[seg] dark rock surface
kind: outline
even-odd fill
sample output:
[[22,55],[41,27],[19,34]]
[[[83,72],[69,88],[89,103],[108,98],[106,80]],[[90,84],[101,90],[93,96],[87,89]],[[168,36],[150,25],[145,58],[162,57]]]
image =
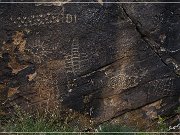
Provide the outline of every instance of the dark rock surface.
[[171,124],[177,122],[177,115],[175,111],[179,105],[180,75],[180,15],[180,4],[122,4],[118,3],[104,4],[100,3],[78,4],[67,3],[61,6],[37,4],[0,4],[0,93],[1,113],[6,112],[12,112],[15,106],[19,106],[24,110],[29,111],[46,111],[51,112],[59,110],[77,114],[76,120],[70,123],[73,125],[80,125],[84,128],[88,128],[93,125],[97,125],[106,121],[116,122],[139,127],[140,129],[151,130],[155,129],[154,121],[159,115],[168,117],[167,121]]

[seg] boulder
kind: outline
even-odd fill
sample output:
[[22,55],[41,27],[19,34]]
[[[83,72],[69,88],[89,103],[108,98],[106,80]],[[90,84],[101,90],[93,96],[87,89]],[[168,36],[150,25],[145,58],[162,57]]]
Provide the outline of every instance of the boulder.
[[[48,4],[0,4],[0,94],[1,112],[10,113],[18,106],[23,110],[29,112],[61,112],[69,114],[74,113],[76,114],[75,120],[70,123],[72,126],[79,125],[82,129],[101,124],[108,121],[115,123],[119,123],[137,127],[146,130],[155,130],[154,123],[158,116],[167,117],[169,125],[178,122],[176,110],[179,106],[180,72],[180,28],[179,17],[180,9],[179,4],[173,4],[133,3],[129,4],[125,3],[106,3],[88,0],[87,2],[98,2],[96,3],[80,3]],[[77,2],[76,0],[70,2]]]

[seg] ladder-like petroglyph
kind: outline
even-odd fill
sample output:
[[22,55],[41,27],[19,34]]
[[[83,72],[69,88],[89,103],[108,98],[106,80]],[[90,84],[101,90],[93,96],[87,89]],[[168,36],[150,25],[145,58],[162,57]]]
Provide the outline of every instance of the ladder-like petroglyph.
[[76,77],[85,71],[86,71],[89,66],[89,64],[88,55],[84,52],[80,52],[79,38],[78,40],[78,38],[74,38],[72,41],[70,54],[65,56],[65,66],[67,78],[68,84],[68,90],[69,88],[71,93],[71,89],[74,85],[73,82]]
[[71,72],[75,75],[79,73],[80,69],[80,56],[79,47],[79,43],[78,39],[73,39],[71,49],[71,54],[68,56],[66,56],[67,73],[70,72]]
[[79,73],[83,71],[83,68],[88,61],[88,57],[86,53],[81,53],[80,50],[79,42],[78,38],[74,38],[72,42],[70,55],[65,56],[66,66],[66,70],[67,74],[70,73],[74,74],[72,75],[75,76],[79,74]]

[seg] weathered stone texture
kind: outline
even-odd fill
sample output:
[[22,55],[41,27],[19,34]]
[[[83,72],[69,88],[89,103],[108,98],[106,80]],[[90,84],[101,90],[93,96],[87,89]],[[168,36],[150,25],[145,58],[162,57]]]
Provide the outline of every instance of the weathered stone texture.
[[[136,126],[143,129],[145,125],[148,130],[153,130],[155,127],[150,128],[156,118],[160,115],[170,117],[176,119],[175,109],[179,106],[179,97],[180,81],[179,77],[180,35],[179,37],[180,25],[179,20],[180,8],[180,4],[104,4],[100,3],[92,4],[77,4],[67,3],[60,6],[55,5],[15,4],[0,4],[0,93],[1,109],[7,112],[11,112],[16,104],[25,110],[37,111],[43,111],[64,110],[77,113],[83,120],[85,116],[90,123],[85,126],[96,125],[111,120],[118,123]],[[139,125],[136,123],[142,120]],[[81,123],[77,120],[77,124]],[[124,120],[128,122],[121,122]]]

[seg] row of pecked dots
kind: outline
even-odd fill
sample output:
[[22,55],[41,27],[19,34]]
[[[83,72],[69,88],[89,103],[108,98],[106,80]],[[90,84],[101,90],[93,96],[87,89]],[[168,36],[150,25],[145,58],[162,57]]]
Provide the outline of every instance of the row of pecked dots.
[[10,17],[10,20],[14,22],[13,23],[18,25],[18,27],[22,27],[26,26],[24,27],[31,26],[38,26],[47,24],[58,23],[72,23],[77,21],[77,19],[76,15],[66,14],[56,14],[46,13],[48,14],[33,15],[26,17],[26,16],[14,18],[12,17]]

